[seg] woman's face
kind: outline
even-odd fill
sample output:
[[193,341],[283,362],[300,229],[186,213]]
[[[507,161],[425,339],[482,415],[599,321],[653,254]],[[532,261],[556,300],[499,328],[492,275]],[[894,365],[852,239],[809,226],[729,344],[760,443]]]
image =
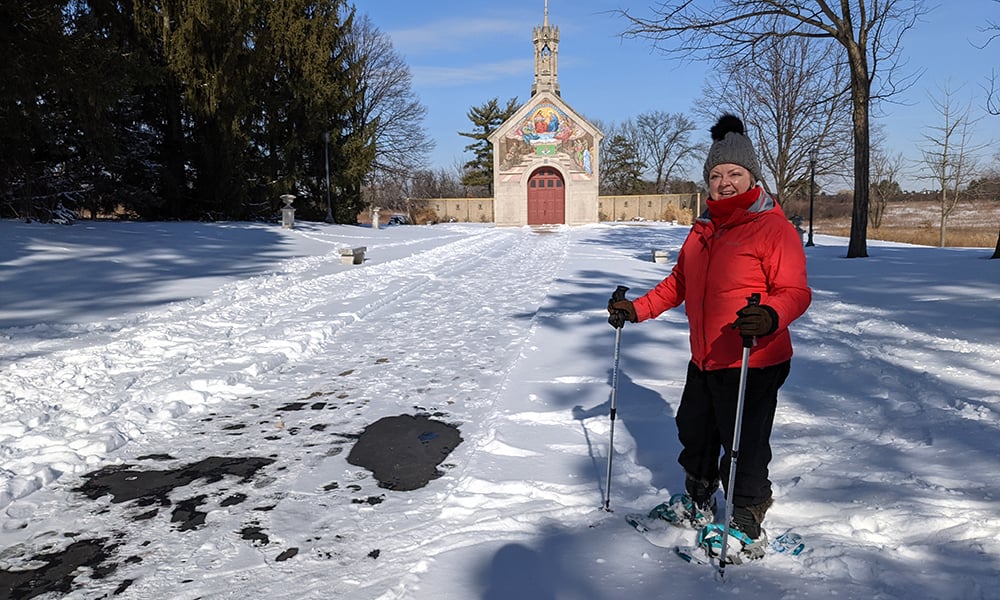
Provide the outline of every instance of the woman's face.
[[754,183],[753,178],[749,171],[738,164],[722,163],[714,167],[709,173],[709,194],[711,198],[717,200],[744,193],[750,189]]

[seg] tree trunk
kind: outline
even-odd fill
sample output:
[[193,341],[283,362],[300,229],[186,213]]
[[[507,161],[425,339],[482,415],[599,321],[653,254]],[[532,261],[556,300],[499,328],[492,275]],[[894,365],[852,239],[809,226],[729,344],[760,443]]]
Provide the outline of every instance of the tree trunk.
[[947,200],[947,192],[942,185],[941,202],[941,207],[939,229],[939,247],[943,248],[945,245],[946,234],[945,233],[946,215],[944,206]]
[[847,258],[868,257],[867,246],[868,206],[870,182],[870,128],[869,117],[870,79],[865,51],[854,42],[848,45],[849,62],[852,74],[851,83],[854,153],[854,191],[851,227]]

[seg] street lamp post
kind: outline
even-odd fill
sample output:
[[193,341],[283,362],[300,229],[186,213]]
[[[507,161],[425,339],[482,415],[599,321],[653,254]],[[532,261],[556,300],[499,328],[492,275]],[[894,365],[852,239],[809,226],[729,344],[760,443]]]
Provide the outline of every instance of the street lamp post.
[[327,207],[326,223],[333,223],[334,221],[332,212],[331,195],[330,185],[329,166],[328,148],[330,136],[329,131],[324,131],[322,136],[325,146],[324,156],[325,156],[326,187]]
[[809,210],[809,225],[808,238],[805,247],[814,247],[813,234],[814,202],[815,188],[814,182],[815,178],[815,167],[818,156],[818,148],[814,147],[809,150],[810,176],[810,187]]

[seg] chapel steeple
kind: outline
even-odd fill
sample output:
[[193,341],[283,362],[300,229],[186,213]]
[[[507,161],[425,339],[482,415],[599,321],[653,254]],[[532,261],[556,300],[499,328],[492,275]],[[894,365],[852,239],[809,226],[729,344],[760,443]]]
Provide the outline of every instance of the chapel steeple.
[[549,25],[548,0],[545,0],[543,25],[533,28],[533,38],[535,58],[534,79],[531,90],[532,97],[539,92],[548,91],[560,96],[557,72],[558,74],[558,54],[559,28]]

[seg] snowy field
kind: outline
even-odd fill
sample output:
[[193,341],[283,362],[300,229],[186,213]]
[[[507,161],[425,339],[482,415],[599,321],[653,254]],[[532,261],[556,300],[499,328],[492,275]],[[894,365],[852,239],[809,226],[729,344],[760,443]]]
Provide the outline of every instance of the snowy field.
[[[943,249],[869,243],[870,258],[846,260],[846,239],[818,236],[807,252],[814,304],[793,328],[796,357],[780,400],[773,439],[775,503],[765,524],[772,537],[790,529],[802,535],[810,548],[796,559],[780,555],[727,569],[725,582],[716,582],[712,570],[680,561],[669,548],[693,540],[691,531],[665,530],[651,543],[623,522],[626,512],[647,510],[683,487],[674,420],[688,357],[686,323],[680,310],[623,330],[610,512],[604,512],[614,331],[606,322],[605,303],[617,284],[629,286],[631,299],[657,283],[671,266],[650,261],[653,247],[677,251],[688,229],[667,224],[603,225],[537,231],[466,224],[369,228],[305,223],[290,231],[268,224],[86,223],[60,227],[0,220],[0,598],[577,600],[660,598],[1000,599],[1000,261],[987,259],[993,249]],[[367,425],[398,415],[419,415],[457,427],[462,440],[438,467],[440,476],[414,491],[389,490],[346,458]],[[367,246],[364,265],[341,265],[339,248]]]

